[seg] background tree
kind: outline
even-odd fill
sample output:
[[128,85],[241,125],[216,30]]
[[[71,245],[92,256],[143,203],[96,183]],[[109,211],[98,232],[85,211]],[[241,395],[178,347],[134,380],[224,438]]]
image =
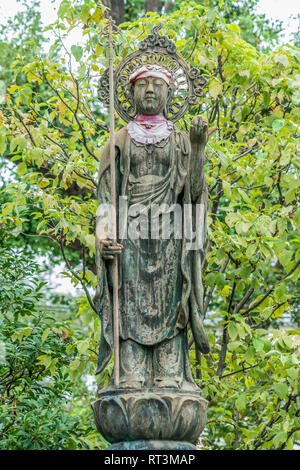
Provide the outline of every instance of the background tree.
[[[282,21],[272,21],[263,14],[258,14],[256,10],[260,0],[251,0],[247,1],[241,0],[198,0],[194,3],[208,8],[215,9],[219,16],[224,18],[227,23],[234,23],[238,25],[240,29],[242,38],[257,48],[269,49],[277,43],[279,36],[282,31]],[[122,23],[126,20],[130,21],[134,21],[143,16],[149,12],[155,12],[161,14],[174,12],[180,8],[182,2],[179,0],[147,0],[143,2],[136,0],[123,0],[119,1],[113,0],[106,0],[102,3],[111,10],[111,15],[118,25]]]
[[30,257],[19,250],[9,248],[9,242],[0,248],[0,306],[1,318],[0,341],[0,448],[8,450],[47,450],[103,448],[105,444],[94,428],[93,418],[89,403],[92,397],[84,381],[73,375],[73,366],[78,360],[79,351],[84,343],[83,331],[76,326],[72,317],[76,311],[68,306],[67,314],[61,311],[61,304],[56,308],[47,301],[42,291],[45,284],[40,278],[40,268]]
[[[163,32],[176,42],[179,51],[191,65],[199,68],[208,80],[208,87],[200,106],[193,109],[177,125],[186,131],[194,114],[203,113],[217,129],[207,147],[207,179],[210,194],[209,235],[204,268],[205,298],[204,316],[209,327],[212,353],[205,357],[194,350],[191,337],[191,358],[202,394],[210,400],[209,418],[202,444],[211,449],[241,449],[292,448],[294,440],[299,439],[299,412],[296,407],[299,396],[299,331],[297,327],[299,256],[299,177],[298,137],[300,93],[298,80],[300,52],[294,45],[278,47],[266,53],[242,39],[240,27],[235,23],[228,23],[215,7],[207,8],[197,2],[189,1],[172,10],[171,5],[163,15],[153,13],[123,26],[123,43],[115,58],[116,63],[135,48],[160,20],[163,24]],[[68,348],[67,354],[79,354],[72,362],[72,372],[75,378],[93,372],[100,326],[92,300],[96,279],[94,272],[94,239],[97,175],[102,146],[108,137],[106,111],[96,99],[97,79],[107,65],[106,51],[98,42],[98,34],[105,23],[104,10],[99,3],[63,0],[58,13],[58,21],[50,27],[58,36],[48,56],[29,60],[19,55],[12,66],[13,79],[1,109],[0,122],[0,153],[17,167],[17,177],[4,187],[1,220],[3,229],[19,237],[29,219],[35,221],[35,235],[50,240],[59,249],[74,283],[82,285],[87,298],[81,298],[78,313],[84,337]],[[77,26],[83,33],[82,45],[73,44],[70,51],[64,51],[64,37]],[[106,384],[110,368],[97,379]],[[17,79],[21,74],[27,78],[20,84]],[[116,126],[125,125],[120,119]],[[282,318],[285,326],[279,328]]]
[[6,24],[0,25],[0,36],[1,58],[0,80],[5,82],[6,86],[11,83],[13,76],[11,65],[18,55],[25,56],[30,60],[41,54],[42,48],[46,41],[45,37],[42,31],[41,15],[38,8],[40,2],[33,0],[29,3],[23,0],[20,5],[25,10],[20,10],[13,18],[9,18]]

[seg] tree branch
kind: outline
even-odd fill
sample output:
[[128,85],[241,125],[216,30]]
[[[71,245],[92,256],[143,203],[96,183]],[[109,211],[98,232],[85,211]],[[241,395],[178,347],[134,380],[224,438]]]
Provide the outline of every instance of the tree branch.
[[287,274],[281,279],[276,282],[266,293],[261,299],[250,306],[247,310],[242,313],[243,316],[247,315],[248,313],[258,307],[273,291],[278,284],[279,284],[291,275],[297,269],[300,264],[300,258],[296,263],[294,267],[290,270],[288,274]]
[[72,268],[70,264],[70,263],[66,257],[63,244],[62,238],[61,238],[59,243],[64,260],[69,270],[72,274],[80,283],[85,293],[89,303],[92,309],[98,314],[98,312],[92,300],[88,290],[85,284],[84,279],[77,275],[77,274]]
[[[216,284],[214,284],[210,289],[206,297],[206,300],[204,306],[204,310],[203,315],[205,319],[205,317],[213,292],[215,288]],[[228,264],[229,260],[229,256],[227,256],[225,260],[221,269],[220,268],[220,273],[223,273],[225,270]]]
[[228,321],[232,304],[236,286],[236,282],[234,282],[233,288],[232,290],[228,308],[227,312],[228,312],[225,318],[225,322],[223,327],[223,331],[221,348],[217,370],[216,374],[219,378],[220,377],[222,376],[225,365],[227,351],[227,347],[229,340],[228,325]]

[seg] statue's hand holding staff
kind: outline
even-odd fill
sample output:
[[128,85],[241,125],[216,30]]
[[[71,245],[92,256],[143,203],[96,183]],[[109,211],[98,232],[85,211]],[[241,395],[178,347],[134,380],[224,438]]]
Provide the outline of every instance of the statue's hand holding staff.
[[114,259],[115,255],[121,254],[123,247],[123,245],[114,241],[110,239],[103,239],[101,240],[100,241],[100,249],[102,258],[106,261],[109,261]]

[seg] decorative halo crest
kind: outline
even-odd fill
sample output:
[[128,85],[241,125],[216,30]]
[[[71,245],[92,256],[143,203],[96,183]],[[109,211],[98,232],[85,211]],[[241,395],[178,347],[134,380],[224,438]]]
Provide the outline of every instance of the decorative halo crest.
[[[176,45],[166,36],[160,35],[159,31],[163,25],[160,23],[152,29],[151,34],[141,41],[138,50],[130,54],[121,61],[114,71],[114,93],[115,109],[122,119],[126,122],[133,120],[136,114],[132,101],[132,86],[129,81],[129,76],[136,70],[142,66],[148,64],[157,64],[164,68],[171,73],[172,77],[170,96],[168,104],[167,119],[174,122],[179,120],[185,113],[189,106],[197,104],[203,93],[203,88],[207,85],[207,80],[202,76],[197,68],[190,68],[180,55],[176,52]],[[99,79],[98,90],[98,99],[106,105],[109,106],[109,72],[107,68]]]

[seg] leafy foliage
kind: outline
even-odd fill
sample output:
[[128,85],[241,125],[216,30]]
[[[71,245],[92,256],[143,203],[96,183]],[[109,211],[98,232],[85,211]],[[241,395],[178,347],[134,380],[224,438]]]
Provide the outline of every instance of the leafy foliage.
[[[241,31],[241,37],[256,48],[267,51],[277,44],[281,32],[283,31],[282,22],[278,20],[272,21],[264,14],[258,14],[259,0],[196,0],[194,4],[212,9],[229,24],[234,23],[238,25]],[[119,24],[125,21],[135,21],[149,12],[155,12],[166,14],[173,13],[181,7],[182,2],[179,0],[150,0],[143,2],[136,0],[117,1],[113,0],[105,0],[103,3],[110,8],[114,20]]]
[[29,3],[24,0],[22,0],[22,6],[26,9],[23,11],[19,11],[14,18],[10,18],[5,25],[0,25],[0,37],[1,57],[0,80],[4,82],[6,86],[11,83],[13,72],[10,66],[14,61],[18,54],[25,55],[32,60],[41,53],[42,46],[46,41],[42,32],[41,15],[38,10],[39,2],[35,0]]
[[0,402],[0,431],[1,439],[0,448],[8,450],[15,449],[47,450],[101,448],[101,442],[94,429],[91,410],[86,410],[81,402],[81,414],[74,410],[77,400],[91,397],[82,381],[77,381],[75,386],[72,374],[72,364],[78,356],[72,345],[79,342],[70,326],[70,321],[59,321],[49,314],[45,314],[39,307],[43,299],[42,289],[45,283],[40,281],[38,266],[27,257],[5,247],[0,249],[0,259],[2,270],[0,277],[0,305],[1,319],[0,342],[1,347],[0,364],[0,385],[1,389]]
[[[175,41],[179,51],[191,65],[200,68],[209,83],[201,104],[177,124],[188,131],[192,116],[203,113],[218,130],[212,135],[207,148],[207,179],[210,197],[209,234],[203,277],[205,284],[205,308],[203,313],[209,326],[212,351],[209,356],[201,356],[191,348],[191,360],[203,394],[210,400],[209,421],[203,439],[207,448],[244,449],[290,449],[299,437],[299,412],[296,407],[299,396],[299,322],[298,304],[299,246],[299,148],[298,139],[300,92],[299,86],[300,50],[291,45],[279,47],[265,54],[244,40],[236,23],[226,23],[215,8],[207,8],[196,2],[180,2],[180,8],[163,15],[148,12],[147,17],[123,25],[123,42],[115,57],[116,65],[160,20],[163,24],[163,32]],[[51,48],[49,56],[29,61],[20,54],[12,65],[14,78],[0,112],[0,153],[17,167],[18,177],[4,188],[1,226],[18,236],[29,218],[37,222],[34,228],[37,236],[51,238],[61,251],[71,279],[85,289],[86,299],[82,298],[78,315],[85,327],[83,338],[68,347],[67,354],[78,354],[69,366],[75,379],[92,370],[101,325],[93,310],[92,292],[96,285],[94,262],[94,229],[96,206],[97,173],[103,145],[108,137],[106,110],[95,100],[98,75],[107,67],[106,49],[99,44],[98,35],[106,20],[98,3],[88,0],[84,2],[63,0],[60,5],[58,22],[50,27],[56,30],[59,38]],[[83,42],[75,45],[59,60],[57,54],[68,31],[81,27]],[[109,373],[108,369],[99,380],[105,384]],[[25,76],[27,80],[19,84],[17,77]],[[44,341],[55,341],[54,333]],[[36,336],[42,342],[42,330]],[[117,119],[119,128],[125,124]]]

